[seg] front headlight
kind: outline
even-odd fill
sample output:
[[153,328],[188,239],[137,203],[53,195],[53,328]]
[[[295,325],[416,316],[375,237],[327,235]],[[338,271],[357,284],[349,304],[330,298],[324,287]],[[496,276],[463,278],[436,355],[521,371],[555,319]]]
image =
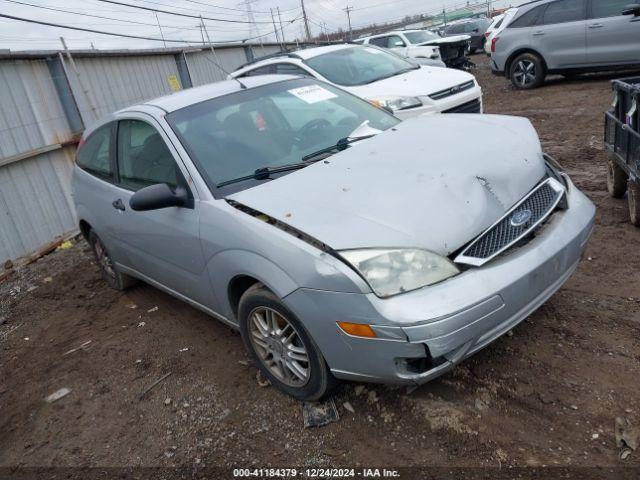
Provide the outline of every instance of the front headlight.
[[419,98],[413,97],[387,96],[387,97],[372,98],[368,101],[378,107],[385,108],[389,108],[394,111],[401,110],[409,109],[419,107],[423,105]]
[[386,297],[413,290],[440,282],[459,273],[458,268],[448,259],[430,251],[417,249],[364,249],[360,250],[348,250],[339,252],[366,280],[374,292],[381,297]]

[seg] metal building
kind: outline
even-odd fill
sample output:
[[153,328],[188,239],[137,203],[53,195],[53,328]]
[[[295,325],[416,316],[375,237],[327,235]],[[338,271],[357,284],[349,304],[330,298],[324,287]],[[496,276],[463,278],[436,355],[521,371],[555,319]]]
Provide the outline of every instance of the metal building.
[[205,48],[101,51],[90,50],[67,53],[55,51],[0,52],[0,81],[4,87],[0,91],[0,268],[6,261],[29,255],[60,237],[77,231],[76,217],[70,193],[70,178],[77,141],[83,130],[101,116],[132,104],[183,89],[226,79],[227,73],[248,61],[281,50],[278,44],[258,45],[239,44],[218,46],[213,50]]

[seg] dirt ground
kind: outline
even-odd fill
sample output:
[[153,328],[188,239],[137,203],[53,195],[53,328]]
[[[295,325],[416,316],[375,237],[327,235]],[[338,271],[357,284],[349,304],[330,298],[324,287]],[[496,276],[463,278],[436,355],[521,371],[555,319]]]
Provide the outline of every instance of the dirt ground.
[[[640,466],[640,448],[622,460],[614,437],[614,419],[618,416],[640,426],[640,255],[640,231],[629,224],[626,200],[610,199],[606,192],[604,157],[602,151],[603,115],[612,98],[608,75],[586,76],[570,81],[554,79],[534,91],[515,91],[505,79],[490,75],[486,57],[477,55],[477,76],[484,90],[485,112],[527,116],[537,128],[545,150],[561,161],[575,182],[598,206],[597,226],[578,270],[566,285],[524,323],[450,373],[412,393],[384,386],[344,384],[334,397],[342,418],[337,422],[317,429],[304,429],[301,404],[256,381],[256,369],[248,364],[237,332],[144,283],[123,294],[110,290],[103,282],[83,240],[67,250],[55,252],[18,271],[0,285],[0,466],[275,466],[381,465],[406,466]],[[72,392],[54,404],[43,401],[46,396],[65,386]],[[141,399],[141,392],[168,372],[172,373]],[[352,404],[355,414],[344,409],[344,401]],[[89,341],[82,349],[65,353]]]

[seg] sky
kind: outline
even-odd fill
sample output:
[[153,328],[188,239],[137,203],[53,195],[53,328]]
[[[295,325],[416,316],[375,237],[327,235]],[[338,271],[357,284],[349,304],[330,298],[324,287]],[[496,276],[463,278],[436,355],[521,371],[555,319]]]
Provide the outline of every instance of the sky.
[[[0,14],[64,25],[153,38],[159,41],[112,37],[95,33],[70,30],[24,22],[0,17],[0,49],[23,50],[46,49],[61,49],[59,37],[63,36],[70,49],[86,48],[109,49],[162,48],[164,43],[160,39],[194,42],[202,42],[203,34],[198,16],[205,17],[204,24],[212,42],[231,42],[259,36],[253,42],[273,42],[275,38],[271,12],[272,8],[278,23],[277,7],[279,8],[286,42],[303,38],[302,10],[300,0],[112,0],[118,3],[134,4],[155,10],[165,10],[197,17],[188,18],[118,5],[104,0],[0,0]],[[353,28],[400,19],[407,15],[441,12],[443,8],[452,9],[466,5],[466,0],[304,0],[306,10],[312,35],[318,35],[325,29],[330,32],[348,28],[346,6],[352,7],[351,20]],[[245,1],[250,1],[255,24],[249,24]],[[491,3],[502,7],[506,0],[498,0]],[[166,46],[179,46],[185,44],[166,42]],[[472,4],[484,0],[471,0]]]

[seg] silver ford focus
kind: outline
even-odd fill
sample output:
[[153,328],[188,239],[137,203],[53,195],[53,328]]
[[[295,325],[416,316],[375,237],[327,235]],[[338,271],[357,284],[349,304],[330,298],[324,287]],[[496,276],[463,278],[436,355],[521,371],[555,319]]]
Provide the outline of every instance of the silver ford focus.
[[87,131],[78,150],[73,186],[80,228],[93,248],[104,279],[114,288],[123,289],[141,279],[239,329],[249,355],[274,386],[299,399],[320,399],[339,379],[418,385],[435,378],[517,325],[561,286],[577,266],[593,226],[595,207],[573,184],[557,163],[543,153],[537,135],[527,119],[505,116],[456,114],[418,117],[401,123],[396,117],[342,90],[310,78],[260,76],[202,86],[121,110]]

